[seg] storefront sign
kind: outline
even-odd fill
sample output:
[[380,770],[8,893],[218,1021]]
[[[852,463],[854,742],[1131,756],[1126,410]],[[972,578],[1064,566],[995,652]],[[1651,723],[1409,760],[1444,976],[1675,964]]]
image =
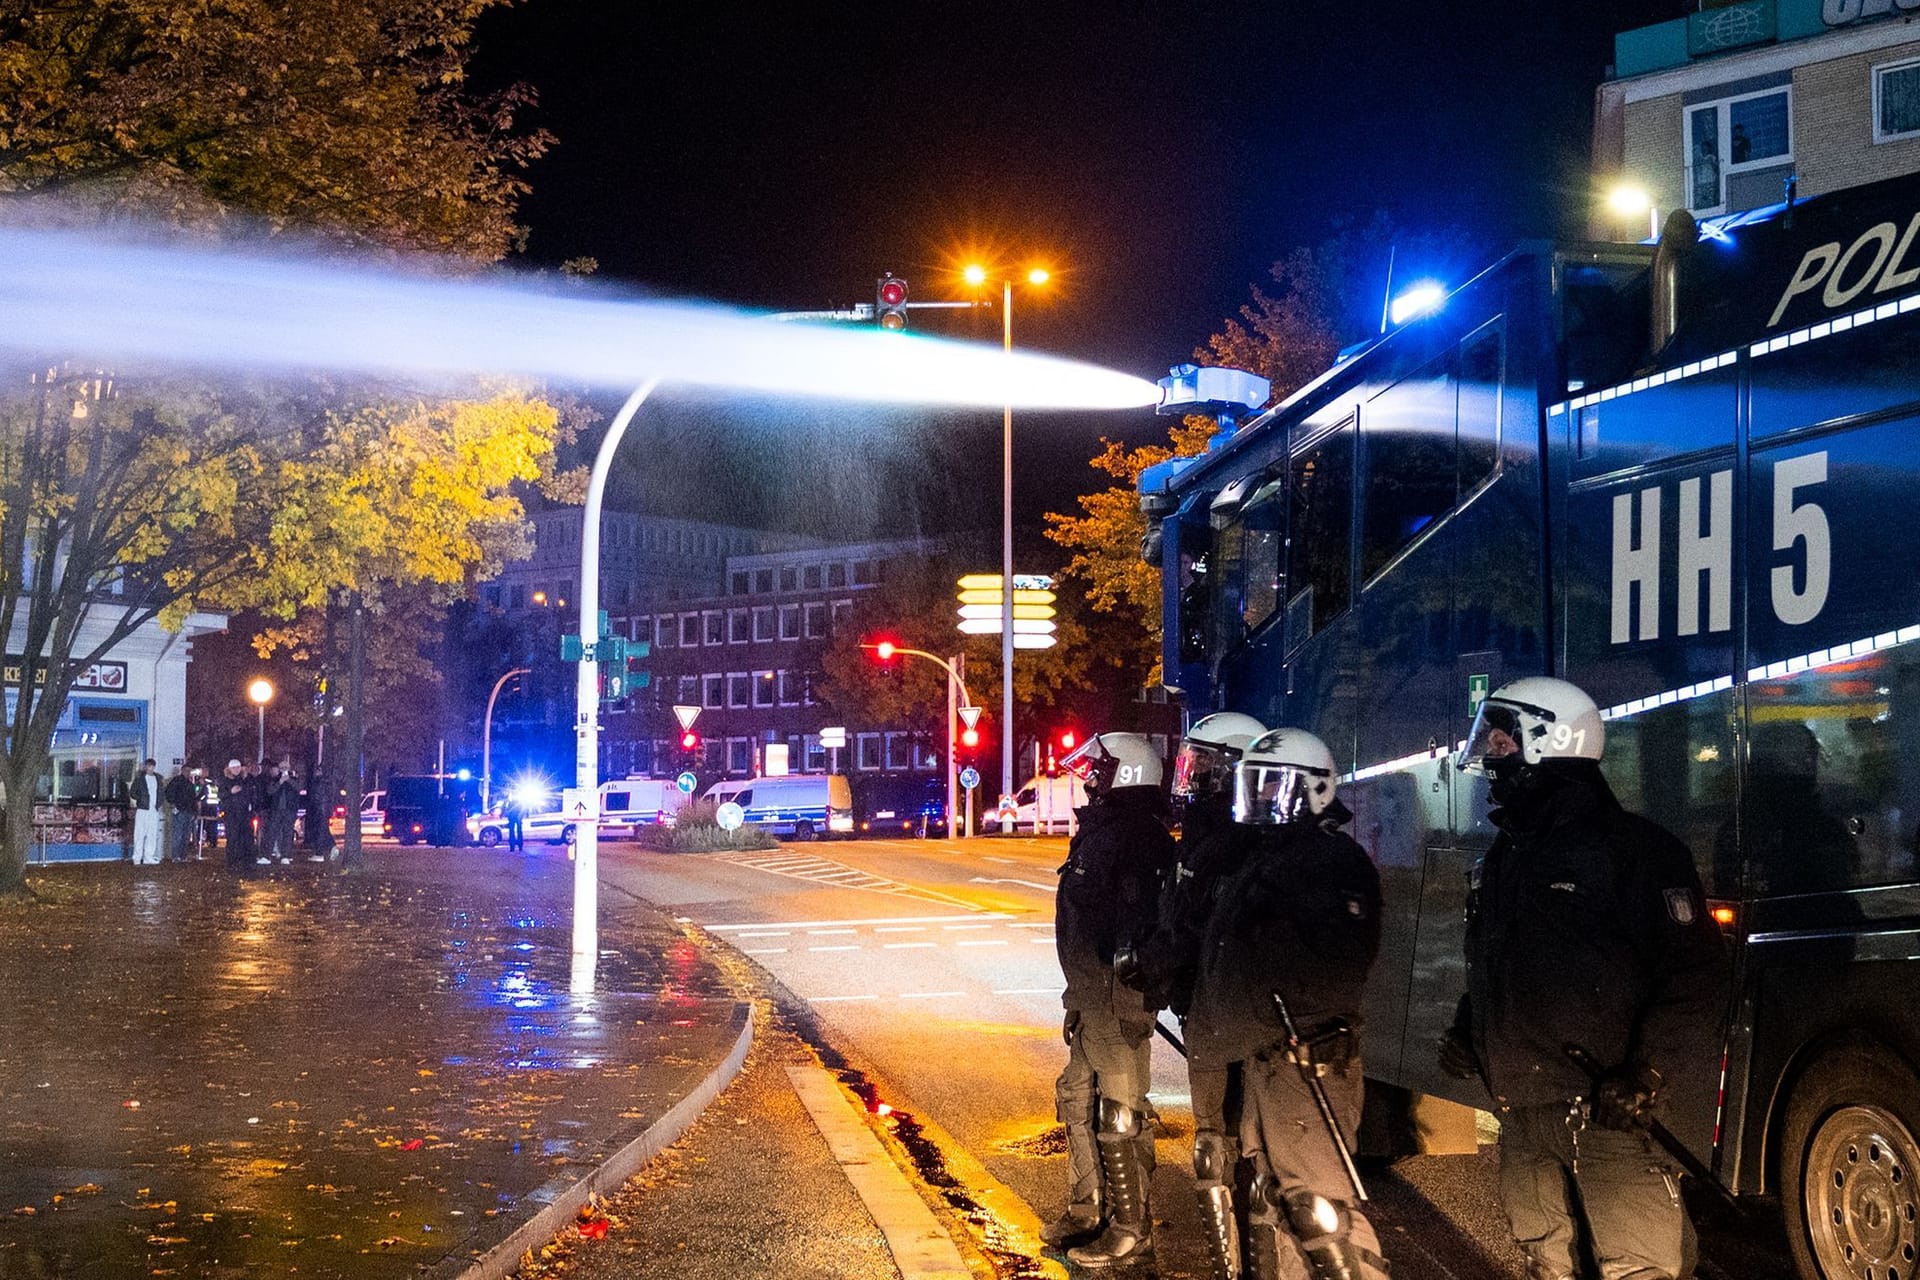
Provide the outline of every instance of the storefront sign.
[[1861,21],[1920,11],[1920,0],[1822,0],[1822,19],[1828,27],[1847,26]]
[[[118,661],[103,661],[78,669],[72,684],[73,690],[124,693],[128,687],[127,663]],[[16,690],[23,684],[26,665],[25,659],[17,655],[9,655],[0,669],[0,682]],[[45,684],[46,668],[44,663],[35,663],[33,681],[36,688]]]

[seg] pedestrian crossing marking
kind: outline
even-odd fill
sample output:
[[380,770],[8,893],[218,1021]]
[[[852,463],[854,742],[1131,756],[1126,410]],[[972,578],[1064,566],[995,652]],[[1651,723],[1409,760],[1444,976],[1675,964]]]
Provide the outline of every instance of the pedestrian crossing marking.
[[859,889],[964,908],[972,907],[964,899],[935,890],[898,881],[819,856],[744,851],[709,855],[713,860],[785,877],[837,888]]

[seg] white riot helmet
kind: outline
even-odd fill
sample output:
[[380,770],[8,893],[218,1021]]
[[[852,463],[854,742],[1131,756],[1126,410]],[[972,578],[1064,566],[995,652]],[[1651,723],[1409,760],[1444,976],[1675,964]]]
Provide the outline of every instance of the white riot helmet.
[[1266,728],[1252,717],[1237,712],[1218,712],[1204,717],[1189,728],[1176,757],[1171,791],[1174,798],[1187,799],[1198,793],[1206,794],[1223,793],[1231,790],[1232,768],[1252,741],[1266,733]]
[[1160,787],[1163,775],[1162,761],[1145,736],[1137,733],[1110,732],[1092,736],[1085,744],[1061,761],[1062,767],[1081,779],[1090,797],[1127,787]]
[[1252,825],[1278,825],[1317,817],[1333,803],[1337,789],[1335,762],[1329,749],[1317,736],[1302,730],[1281,727],[1265,734],[1248,745],[1234,769],[1233,815],[1235,822]]
[[1518,756],[1518,765],[1531,766],[1553,759],[1600,760],[1605,744],[1605,727],[1595,703],[1585,692],[1567,681],[1548,677],[1529,677],[1507,683],[1482,701],[1457,766],[1463,771],[1486,774],[1489,761]]

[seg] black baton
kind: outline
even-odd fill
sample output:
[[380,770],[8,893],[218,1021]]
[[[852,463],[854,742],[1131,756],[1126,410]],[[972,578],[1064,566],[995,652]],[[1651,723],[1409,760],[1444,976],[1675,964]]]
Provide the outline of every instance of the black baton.
[[1277,991],[1271,996],[1287,1038],[1289,1053],[1318,1109],[1325,1128],[1335,1148],[1345,1172],[1359,1201],[1366,1202],[1369,1198],[1361,1180],[1357,1166],[1322,1081],[1311,1058],[1309,1047],[1300,1035],[1284,999]]
[[1153,1028],[1184,1058],[1189,1056],[1186,1046],[1173,1030],[1160,1021],[1156,1016]]
[[[1745,1216],[1746,1208],[1682,1142],[1658,1120],[1649,1115],[1636,1117],[1636,1122],[1649,1138],[1680,1166],[1683,1171],[1714,1192],[1719,1200],[1741,1217]],[[1562,1051],[1571,1063],[1597,1085],[1605,1075],[1605,1066],[1589,1051],[1575,1043],[1565,1043]]]

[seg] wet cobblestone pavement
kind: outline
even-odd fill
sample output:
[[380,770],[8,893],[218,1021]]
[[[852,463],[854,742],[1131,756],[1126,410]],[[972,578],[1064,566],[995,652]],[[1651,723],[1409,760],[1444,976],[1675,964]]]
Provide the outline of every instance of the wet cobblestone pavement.
[[602,954],[592,995],[569,994],[570,863],[483,851],[372,852],[367,875],[347,878],[299,865],[266,878],[235,880],[212,864],[61,867],[31,877],[39,900],[0,900],[0,1261],[0,1277],[399,1277],[492,1242],[550,1179],[580,1174],[669,1108],[727,1054],[746,1015],[715,968],[664,916],[616,894],[602,894]]

